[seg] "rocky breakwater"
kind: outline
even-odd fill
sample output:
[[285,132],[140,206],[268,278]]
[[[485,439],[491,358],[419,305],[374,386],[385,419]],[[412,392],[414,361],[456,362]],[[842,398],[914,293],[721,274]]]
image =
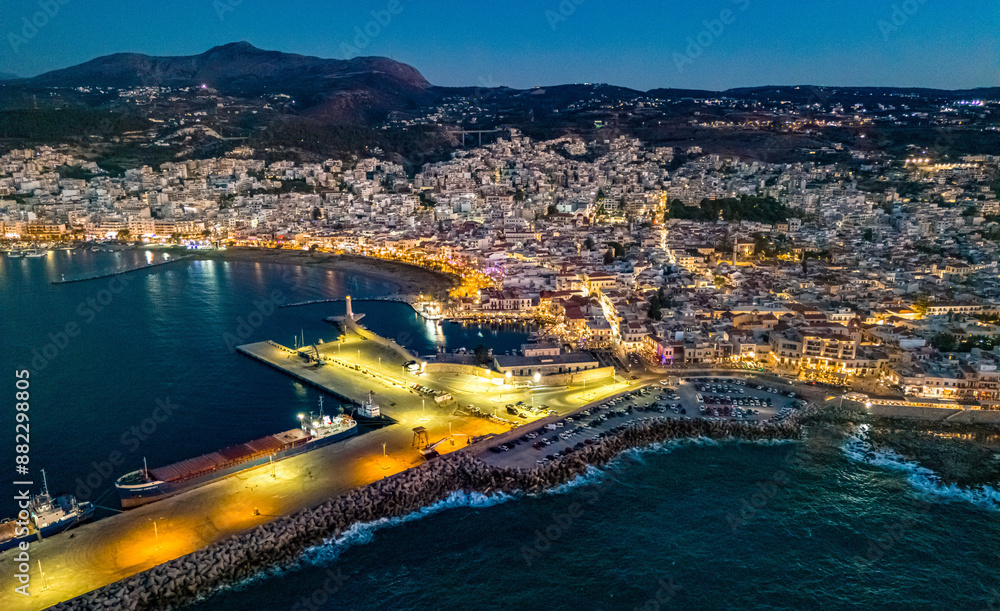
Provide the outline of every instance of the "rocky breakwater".
[[465,449],[327,501],[317,506],[276,520],[187,555],[162,564],[124,580],[56,605],[53,609],[119,609],[144,610],[176,608],[208,594],[215,589],[240,582],[265,569],[291,562],[309,547],[341,534],[353,524],[406,515],[443,500],[456,491],[488,493],[538,493],[573,480],[593,465],[603,465],[626,450],[681,438],[707,437],[716,439],[735,438],[753,441],[760,440],[797,438],[802,430],[797,422],[762,423],[654,418],[621,425],[593,444],[560,459],[531,469],[491,466]]

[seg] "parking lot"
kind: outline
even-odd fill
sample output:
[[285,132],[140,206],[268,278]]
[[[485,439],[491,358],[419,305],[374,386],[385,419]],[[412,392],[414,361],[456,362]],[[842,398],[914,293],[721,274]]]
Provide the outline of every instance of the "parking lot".
[[651,418],[704,418],[712,420],[735,420],[756,421],[785,419],[804,403],[798,395],[784,387],[769,386],[764,382],[735,377],[695,377],[681,380],[675,387],[666,386],[666,379],[585,407],[564,418],[541,427],[526,427],[523,435],[489,447],[481,456],[485,460],[494,464],[527,468],[553,460],[594,443],[614,429],[633,421]]

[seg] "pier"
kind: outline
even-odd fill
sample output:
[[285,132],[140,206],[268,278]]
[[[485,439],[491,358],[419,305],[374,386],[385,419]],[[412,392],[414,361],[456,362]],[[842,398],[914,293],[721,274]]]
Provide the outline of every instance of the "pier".
[[150,269],[193,258],[189,254],[179,257],[155,263],[151,263],[141,266],[84,277],[67,279],[53,280],[50,284],[64,284],[94,280],[111,277],[128,273]]
[[[383,413],[396,423],[273,464],[249,469],[184,493],[112,516],[31,545],[31,597],[17,595],[13,549],[0,555],[0,609],[40,610],[100,588],[238,536],[247,538],[254,529],[321,505],[385,479],[427,463],[413,441],[414,429],[421,426],[439,454],[446,455],[467,448],[473,439],[486,439],[512,430],[510,426],[488,418],[467,415],[457,408],[473,403],[484,412],[503,413],[505,403],[521,400],[547,404],[562,415],[626,389],[628,384],[610,383],[551,388],[524,389],[493,384],[485,378],[460,372],[408,373],[402,355],[378,342],[349,333],[341,340],[293,349],[269,340],[238,347],[249,367],[268,366],[350,403],[360,403],[372,391]],[[135,465],[111,468],[112,472],[93,497],[102,495],[117,477]],[[45,573],[45,590],[35,564],[39,560]],[[439,403],[433,398],[448,394],[453,400]],[[219,449],[212,444],[206,444],[205,452]],[[314,361],[317,355],[325,361],[321,366]]]
[[[406,295],[397,294],[393,295],[367,298],[354,299],[354,302],[373,302],[377,301],[388,302],[393,302],[410,304],[411,302]],[[329,299],[319,299],[280,305],[279,308],[288,308],[330,303],[341,303],[346,301],[346,298],[331,298]]]

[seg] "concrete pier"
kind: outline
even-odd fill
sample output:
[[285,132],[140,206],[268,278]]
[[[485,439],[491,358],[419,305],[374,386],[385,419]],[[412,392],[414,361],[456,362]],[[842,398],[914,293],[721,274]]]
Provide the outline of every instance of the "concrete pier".
[[[404,370],[401,354],[379,343],[350,334],[341,341],[307,347],[300,352],[269,341],[241,346],[240,351],[260,364],[247,360],[247,367],[268,366],[355,404],[373,391],[382,411],[398,423],[273,464],[254,468],[164,500],[121,513],[31,545],[31,597],[17,595],[13,553],[0,553],[0,609],[43,609],[129,577],[301,511],[427,462],[413,444],[413,427],[424,427],[429,442],[446,441],[436,448],[444,455],[468,447],[468,439],[503,433],[510,428],[488,420],[456,413],[456,406],[474,403],[484,411],[504,413],[504,404],[520,401],[544,403],[564,414],[627,388],[626,383],[529,390],[491,384],[474,374],[444,372],[417,376]],[[432,398],[411,387],[415,384],[452,395],[455,400],[439,406]],[[304,352],[318,353],[327,363],[321,366],[306,360]],[[36,565],[39,560],[45,572],[45,590]]]

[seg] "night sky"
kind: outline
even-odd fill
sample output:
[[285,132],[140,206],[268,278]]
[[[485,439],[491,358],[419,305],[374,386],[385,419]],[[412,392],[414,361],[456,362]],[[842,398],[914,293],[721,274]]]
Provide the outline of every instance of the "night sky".
[[643,1],[577,0],[434,1],[398,0],[351,1],[265,0],[4,0],[0,23],[5,38],[0,51],[0,71],[29,76],[79,63],[105,54],[128,51],[159,55],[190,55],[224,43],[245,40],[261,48],[334,58],[380,54],[415,66],[433,84],[451,86],[529,86],[587,82],[615,84],[645,90],[664,86],[718,90],[743,86],[792,84],[931,87],[953,89],[1000,85],[1000,3],[995,0],[846,0],[842,1],[760,0]]

